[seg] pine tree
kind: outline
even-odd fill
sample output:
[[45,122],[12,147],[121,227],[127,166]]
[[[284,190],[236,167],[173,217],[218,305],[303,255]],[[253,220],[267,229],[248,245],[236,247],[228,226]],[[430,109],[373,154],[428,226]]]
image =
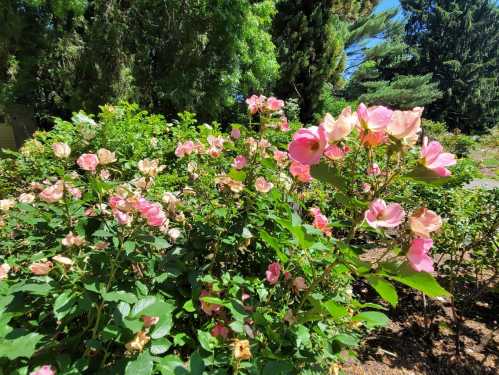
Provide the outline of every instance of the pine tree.
[[406,34],[406,43],[417,51],[416,57],[409,67],[413,74],[423,74],[433,73],[433,78],[444,95],[428,107],[428,114],[432,119],[445,121],[452,128],[458,128],[465,131],[482,130],[498,123],[499,109],[499,7],[493,1],[487,0],[400,0],[407,19]]

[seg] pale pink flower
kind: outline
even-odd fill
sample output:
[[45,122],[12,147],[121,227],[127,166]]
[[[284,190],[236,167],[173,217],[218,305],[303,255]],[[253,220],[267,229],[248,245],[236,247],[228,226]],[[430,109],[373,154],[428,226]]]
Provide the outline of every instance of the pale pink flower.
[[88,217],[96,217],[97,215],[97,213],[94,207],[88,207],[90,208],[86,208],[84,212],[84,215]]
[[225,140],[222,136],[216,136],[210,135],[207,137],[207,141],[210,146],[223,150],[223,147]]
[[332,160],[338,160],[343,159],[346,153],[344,149],[339,146],[335,144],[326,147],[324,151],[324,156]]
[[274,160],[281,166],[288,160],[288,153],[284,151],[276,150],[274,150],[273,155]]
[[127,225],[131,223],[133,219],[132,216],[125,212],[121,211],[118,209],[113,209],[112,211],[115,218],[120,225]]
[[253,95],[245,100],[248,106],[248,111],[253,115],[260,111],[264,108],[266,97],[262,95],[258,96],[257,95]]
[[40,191],[44,189],[44,185],[41,183],[37,182],[33,182],[30,184],[30,188],[35,191]]
[[245,140],[245,144],[247,144],[249,149],[250,154],[254,154],[256,151],[258,147],[258,143],[253,137],[249,137]]
[[357,114],[358,120],[362,129],[368,130],[372,132],[384,132],[391,120],[393,115],[393,111],[383,106],[366,107],[362,102],[357,109]]
[[329,236],[333,235],[331,229],[329,225],[329,222],[326,216],[322,214],[319,208],[314,207],[309,210],[310,214],[313,216],[314,220],[312,225],[316,228],[320,230],[325,234]]
[[264,150],[272,145],[271,144],[267,139],[263,138],[258,141],[258,147],[263,150]]
[[381,169],[377,163],[373,163],[372,166],[368,167],[367,174],[370,176],[377,176],[381,174]]
[[211,147],[208,149],[208,153],[211,157],[216,158],[217,158],[221,155],[222,151],[223,150],[217,147]]
[[211,335],[215,337],[222,337],[225,339],[227,338],[230,332],[229,328],[220,323],[218,323],[212,328],[211,333]]
[[16,201],[14,199],[8,198],[10,199],[4,199],[0,200],[0,211],[8,211],[16,205]]
[[257,177],[255,181],[255,186],[256,190],[262,193],[266,193],[270,191],[273,187],[273,185],[272,183],[267,181],[264,177]]
[[302,182],[306,183],[311,181],[312,180],[312,176],[310,174],[310,166],[301,163],[293,160],[289,168],[291,174],[295,177],[301,182]]
[[6,263],[4,263],[0,265],[0,280],[5,279],[8,277],[8,272],[9,274],[11,267]]
[[92,172],[96,172],[95,171],[99,163],[99,160],[96,154],[88,153],[84,154],[82,154],[77,160],[77,164],[84,170]]
[[102,169],[99,174],[100,178],[105,181],[109,180],[109,179],[111,175],[109,171],[110,170],[104,169]]
[[202,297],[211,296],[210,292],[207,290],[202,290],[200,293],[200,300],[201,308],[206,315],[211,316],[219,312],[221,308],[221,306],[217,304],[212,304],[208,302],[206,302],[201,299]]
[[307,286],[304,278],[302,277],[296,277],[293,281],[292,286],[295,293],[297,293],[307,289]]
[[433,245],[433,241],[431,239],[423,238],[417,238],[412,240],[407,256],[409,263],[414,270],[418,272],[424,271],[427,272],[433,272],[433,262],[432,258],[428,255],[428,251],[430,250]]
[[416,107],[409,111],[394,111],[391,120],[388,125],[386,130],[388,134],[397,139],[402,141],[405,144],[411,145],[415,144],[418,138],[418,134],[421,130],[421,116],[424,109],[421,107]]
[[115,152],[112,152],[104,148],[102,148],[97,151],[97,155],[99,160],[99,164],[104,165],[110,164],[115,162],[117,160],[115,154]]
[[55,255],[57,256],[53,256],[52,259],[53,260],[62,265],[67,267],[71,267],[72,266],[74,262],[69,258],[62,255]]
[[82,195],[82,193],[80,189],[73,187],[67,187],[67,190],[72,197],[76,199],[81,199]]
[[71,149],[69,145],[65,143],[56,143],[52,145],[53,152],[56,157],[61,159],[69,157],[71,152]]
[[266,102],[266,109],[273,112],[281,110],[284,106],[284,101],[276,98],[274,97],[269,97]]
[[382,144],[386,142],[386,133],[382,132],[374,132],[363,129],[361,129],[359,135],[361,143],[366,146],[374,147]]
[[181,201],[177,196],[176,194],[169,192],[165,192],[162,197],[162,201],[168,206],[168,210],[172,212],[176,212],[177,207],[181,202]]
[[422,207],[414,212],[409,218],[410,227],[414,234],[420,237],[428,238],[430,237],[430,233],[439,230],[442,225],[442,220],[440,216],[435,212],[424,207]]
[[375,199],[370,205],[369,209],[365,211],[365,218],[367,222],[370,226],[374,228],[383,227],[388,228],[392,228],[396,227],[401,224],[406,214],[400,204],[396,203],[392,203],[387,205],[384,200],[380,199]]
[[104,250],[108,248],[109,247],[109,243],[104,241],[101,241],[95,244],[95,249],[98,250]]
[[286,132],[290,131],[290,128],[289,123],[287,117],[284,116],[280,118],[280,120],[279,127],[282,132]]
[[158,144],[158,139],[156,137],[152,137],[150,140],[150,143],[152,147],[156,148]]
[[363,183],[362,186],[362,192],[364,193],[368,193],[371,189],[371,185],[367,183]]
[[37,197],[33,194],[29,193],[22,193],[18,198],[19,202],[22,203],[29,204],[33,203],[36,198]]
[[246,157],[242,155],[238,155],[234,160],[232,164],[232,165],[235,169],[240,170],[244,168],[247,164],[247,161]]
[[334,143],[344,139],[349,135],[358,121],[357,115],[353,114],[350,107],[343,108],[343,110],[337,120],[336,120],[328,113],[321,124],[321,126],[325,129],[327,137],[329,143]]
[[281,268],[280,264],[276,262],[272,262],[274,263],[269,264],[268,268],[266,272],[266,279],[269,284],[274,285],[278,282],[280,276]]
[[148,328],[155,325],[159,322],[160,318],[156,316],[143,316],[142,318],[144,325],[145,328]]
[[291,158],[303,164],[309,165],[318,164],[327,144],[325,132],[322,127],[313,126],[313,127],[299,129],[293,136],[293,140],[288,146],[288,151]]
[[52,366],[48,365],[44,365],[40,367],[35,371],[31,372],[30,375],[56,375],[56,371]]
[[183,156],[190,155],[194,150],[194,145],[193,141],[189,140],[187,141],[179,144],[176,149],[175,151],[175,155],[180,158],[185,157]]
[[50,272],[53,267],[53,266],[52,262],[48,261],[44,262],[40,262],[34,263],[29,266],[30,271],[34,274],[40,276],[46,275]]
[[152,185],[154,179],[146,177],[140,177],[142,178],[135,179],[131,181],[133,185],[139,189],[144,190],[148,188]]
[[71,230],[62,241],[62,245],[67,246],[65,247],[70,247],[74,246],[79,247],[84,245],[86,241],[83,237],[76,235],[75,236]]
[[424,137],[423,146],[421,149],[421,160],[424,166],[434,172],[438,175],[442,177],[450,176],[451,172],[445,167],[455,165],[456,163],[455,155],[450,153],[444,153],[442,145],[439,142],[435,141],[428,143],[428,138]]
[[114,208],[123,209],[126,207],[126,200],[122,197],[118,195],[114,195],[109,197],[108,202],[109,206],[114,209]]
[[44,189],[39,195],[40,199],[48,203],[53,203],[57,202],[63,198],[64,192],[64,186],[62,182],[57,182],[57,183]]
[[143,159],[138,162],[138,167],[140,172],[144,175],[153,177],[155,176],[160,172],[164,170],[166,166],[164,165],[159,165],[159,160],[155,159],[152,160],[148,159]]
[[231,138],[235,139],[239,139],[241,137],[241,133],[239,128],[232,128],[231,132],[230,134]]
[[170,228],[167,233],[170,238],[173,242],[177,242],[176,241],[181,235],[181,231],[177,228]]

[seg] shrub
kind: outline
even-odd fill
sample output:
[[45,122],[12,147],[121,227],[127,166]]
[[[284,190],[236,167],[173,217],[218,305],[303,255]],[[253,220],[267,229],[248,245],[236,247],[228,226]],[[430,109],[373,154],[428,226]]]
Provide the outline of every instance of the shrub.
[[[445,178],[454,156],[442,153],[437,143],[426,145],[418,152],[414,145],[420,126],[411,127],[421,114],[417,111],[391,113],[388,109],[359,107],[358,114],[345,110],[335,122],[327,115],[320,127],[300,128],[292,138],[281,112],[283,103],[276,98],[249,97],[249,125],[233,124],[229,135],[220,132],[218,124],[198,124],[193,113],[179,114],[179,120],[168,124],[161,116],[147,114],[134,105],[104,106],[96,118],[80,112],[69,122],[58,120],[52,132],[39,132],[19,150],[1,161],[0,290],[0,364],[4,372],[73,374],[77,373],[174,374],[230,373],[249,374],[324,372],[344,359],[342,349],[354,349],[364,332],[389,322],[382,311],[398,302],[394,281],[419,289],[431,297],[448,295],[432,277],[431,236],[440,226],[440,218],[434,213],[415,209],[407,223],[404,208],[398,203],[400,183],[411,180],[434,184]],[[360,278],[369,283],[386,303],[361,300],[352,293],[351,283]],[[369,249],[384,248],[382,256],[372,260]],[[399,118],[398,126],[386,126],[392,116]]]

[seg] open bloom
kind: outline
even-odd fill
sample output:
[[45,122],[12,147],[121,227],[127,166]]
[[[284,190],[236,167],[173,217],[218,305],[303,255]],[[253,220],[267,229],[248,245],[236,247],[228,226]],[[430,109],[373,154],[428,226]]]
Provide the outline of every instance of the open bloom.
[[274,263],[269,264],[268,268],[266,272],[266,279],[269,284],[274,285],[278,282],[280,276],[281,268],[280,264],[276,262],[272,262]]
[[383,227],[388,228],[392,228],[396,227],[401,224],[406,214],[400,204],[396,203],[392,203],[387,205],[384,200],[380,199],[375,199],[370,205],[369,209],[365,211],[364,217],[369,225],[374,228]]
[[289,169],[291,174],[295,177],[301,182],[302,182],[306,183],[311,181],[312,177],[310,173],[310,166],[301,163],[296,161],[292,161],[292,162]]
[[367,174],[370,176],[377,176],[381,174],[381,169],[377,163],[373,163],[372,166],[368,167]]
[[52,366],[48,365],[43,365],[36,370],[30,373],[30,375],[56,375],[56,371]]
[[47,275],[51,270],[53,266],[52,262],[48,261],[44,262],[39,262],[31,264],[29,268],[32,273],[39,276]]
[[70,156],[71,151],[70,146],[65,143],[56,143],[52,145],[52,147],[54,154],[57,158],[66,158]]
[[113,215],[117,221],[119,225],[127,225],[131,223],[133,219],[133,217],[127,213],[119,210],[120,209],[113,208],[112,211]]
[[432,258],[428,255],[428,251],[430,250],[433,245],[433,241],[431,239],[423,238],[417,238],[412,240],[407,256],[409,263],[414,270],[418,272],[424,271],[427,272],[433,272],[433,262]]
[[77,246],[76,247],[82,246],[86,243],[85,239],[80,236],[76,235],[73,234],[73,232],[69,232],[69,233],[62,241],[62,245],[63,245],[67,247]]
[[236,339],[233,344],[233,354],[234,358],[238,361],[251,359],[252,356],[250,348],[250,344],[248,340],[242,340]]
[[293,136],[293,140],[288,146],[288,151],[291,158],[303,164],[309,165],[318,164],[327,144],[326,135],[323,127],[311,126],[313,127],[299,129]]
[[145,218],[150,226],[160,227],[166,220],[166,215],[163,210],[160,204],[150,202],[143,198],[140,198],[136,205],[136,209],[140,212],[141,216]]
[[346,152],[345,148],[343,148],[335,144],[334,144],[332,145],[327,146],[324,152],[324,156],[331,160],[339,160],[345,157]]
[[391,120],[393,113],[393,111],[383,106],[366,107],[362,102],[357,109],[357,115],[361,128],[374,132],[384,132]]
[[63,198],[64,190],[64,184],[60,181],[53,185],[46,188],[39,194],[40,199],[48,203],[53,203],[57,202]]
[[180,158],[185,157],[183,156],[190,155],[194,150],[194,145],[193,141],[188,140],[188,141],[179,144],[176,149],[175,151],[175,155]]
[[238,155],[234,160],[232,164],[233,167],[238,170],[242,169],[246,166],[247,162],[247,161],[246,157],[242,155]]
[[430,237],[430,233],[439,230],[442,224],[442,220],[440,216],[435,212],[424,207],[422,207],[414,212],[409,218],[410,227],[414,234],[420,237],[428,238]]
[[265,193],[269,192],[273,187],[273,184],[265,179],[264,177],[257,177],[255,181],[255,186],[256,190],[260,192]]
[[269,97],[266,102],[266,109],[273,112],[281,110],[284,106],[284,101],[276,98],[274,97]]
[[257,95],[253,95],[245,100],[248,106],[248,110],[251,114],[255,114],[263,109],[265,104],[266,98],[266,97],[262,95],[258,96]]
[[309,213],[313,216],[314,220],[312,225],[316,228],[320,230],[325,234],[330,237],[332,234],[331,228],[330,228],[328,220],[326,216],[322,214],[319,208],[314,207],[309,210]]
[[11,268],[7,263],[4,263],[0,265],[0,280],[7,278]]
[[99,159],[99,164],[104,165],[113,163],[117,160],[114,152],[112,152],[104,148],[102,148],[97,151],[98,160]]
[[455,155],[450,153],[444,153],[442,145],[439,142],[435,141],[428,143],[428,138],[424,137],[423,146],[421,149],[421,160],[424,166],[434,172],[438,175],[442,177],[450,176],[451,172],[445,167],[455,165],[456,163]]
[[201,308],[206,315],[211,316],[219,312],[221,308],[221,306],[217,304],[213,304],[202,300],[201,298],[204,297],[211,296],[211,293],[207,290],[202,290],[200,293],[200,300]]
[[411,145],[415,144],[418,138],[418,134],[421,130],[421,116],[423,112],[423,107],[416,107],[409,111],[394,111],[390,122],[389,122],[386,130],[388,134],[401,141],[405,144]]
[[324,128],[326,132],[327,138],[329,143],[337,142],[347,137],[350,133],[358,121],[357,117],[352,112],[350,107],[345,107],[336,121],[333,117],[328,113],[321,124]]
[[82,154],[77,160],[77,165],[78,163],[79,167],[86,171],[95,172],[96,168],[99,163],[99,160],[96,154],[88,153],[84,154]]

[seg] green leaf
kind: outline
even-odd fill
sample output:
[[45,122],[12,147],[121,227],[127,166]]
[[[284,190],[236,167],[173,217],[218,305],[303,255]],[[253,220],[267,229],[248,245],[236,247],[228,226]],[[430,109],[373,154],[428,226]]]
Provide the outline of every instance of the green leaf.
[[154,246],[159,250],[168,248],[170,245],[164,238],[156,237],[155,236]]
[[419,164],[414,168],[415,169],[404,176],[404,177],[412,179],[416,181],[420,181],[435,185],[440,185],[444,184],[451,179],[448,177],[442,177],[433,171],[427,168],[420,164]]
[[334,301],[331,300],[326,302],[322,303],[322,305],[334,319],[338,320],[348,315],[348,311],[346,307],[341,305]]
[[376,311],[365,311],[359,313],[352,318],[352,321],[360,321],[365,322],[366,326],[370,328],[378,326],[386,326],[389,322],[389,318],[384,314],[380,312]]
[[153,359],[148,352],[142,352],[135,360],[128,362],[125,371],[125,375],[148,375],[152,374],[153,370]]
[[191,375],[202,375],[205,368],[204,362],[203,359],[198,352],[196,352],[191,355],[190,362],[190,367]]
[[158,323],[154,328],[151,334],[151,338],[156,339],[162,338],[163,337],[167,335],[170,331],[172,327],[172,319],[171,315],[170,315],[166,317],[162,317]]
[[161,338],[156,340],[152,340],[151,345],[150,352],[155,355],[157,355],[165,353],[171,346],[172,345],[170,341],[165,338]]
[[136,243],[132,241],[126,241],[123,246],[124,249],[127,255],[134,251],[136,246]]
[[57,320],[61,320],[67,315],[72,312],[72,308],[77,301],[75,297],[71,291],[66,291],[57,297],[54,302],[53,309],[54,314]]
[[[30,358],[33,354],[38,343],[43,337],[42,335],[33,332],[26,335],[20,336],[13,339],[6,339],[4,338],[0,339],[0,358],[5,357],[11,360],[22,357]],[[15,331],[9,334],[12,335]]]
[[348,189],[348,181],[343,177],[339,173],[337,169],[331,166],[326,163],[322,162],[321,164],[315,165],[311,167],[311,176],[319,180],[324,183],[332,185],[341,191],[346,192]]
[[417,272],[413,270],[406,262],[400,267],[398,276],[390,276],[390,278],[411,287],[416,289],[424,293],[430,297],[439,297],[437,296],[445,297],[450,296],[449,292],[442,288],[431,274],[426,272]]
[[114,235],[114,234],[109,232],[105,230],[98,230],[93,233],[93,236],[97,237],[101,237],[106,238],[115,236]]
[[243,171],[239,171],[233,168],[232,168],[228,174],[228,176],[237,181],[239,181],[244,182],[246,178],[246,173]]
[[157,300],[156,301],[156,297],[152,296],[148,296],[146,297],[141,299],[136,303],[132,309],[131,314],[132,317],[136,317],[141,315],[145,315],[144,312],[147,308],[155,304]]
[[222,306],[224,305],[224,301],[221,299],[217,297],[209,296],[203,296],[205,297],[200,297],[200,301],[201,300],[210,304],[222,305]]
[[287,263],[288,259],[288,257],[283,251],[282,253],[280,242],[276,239],[272,237],[269,233],[262,229],[259,233],[262,240],[269,246],[276,251],[276,254],[279,259],[281,263]]
[[297,348],[308,347],[311,345],[310,337],[310,333],[309,330],[305,326],[300,324],[301,325],[296,325],[293,327],[296,335],[296,346]]
[[185,369],[183,361],[174,355],[168,355],[161,358],[159,362],[158,368],[162,375],[189,375],[189,370]]
[[184,303],[183,308],[185,310],[188,312],[192,312],[196,311],[192,300],[189,300]]
[[52,286],[48,284],[34,284],[36,283],[25,284],[24,282],[20,282],[22,283],[15,284],[11,286],[9,290],[9,294],[13,294],[19,292],[27,292],[27,293],[35,295],[44,296],[48,295],[51,290],[52,290]]
[[206,350],[207,351],[212,352],[217,345],[218,343],[217,339],[210,334],[212,333],[206,331],[198,330],[197,332],[198,340],[202,348]]
[[293,368],[294,368],[291,362],[285,361],[269,361],[264,367],[262,375],[285,375],[293,373]]
[[114,302],[123,301],[127,303],[132,304],[137,302],[137,298],[133,293],[122,291],[114,291],[116,292],[111,292],[103,294],[102,296],[105,301]]
[[348,347],[356,347],[358,344],[358,339],[350,335],[346,334],[339,334],[332,339],[335,341],[337,341],[342,344]]
[[382,277],[374,275],[366,275],[364,276],[367,281],[385,301],[389,302],[394,308],[398,302],[398,297],[396,289],[391,283]]

